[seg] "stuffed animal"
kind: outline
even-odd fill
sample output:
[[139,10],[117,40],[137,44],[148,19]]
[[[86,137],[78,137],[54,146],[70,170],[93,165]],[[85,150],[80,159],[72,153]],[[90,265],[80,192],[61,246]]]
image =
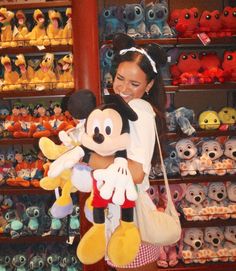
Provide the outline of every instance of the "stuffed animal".
[[170,27],[171,27],[172,31],[175,35],[176,37],[177,33],[176,26],[178,22],[178,20],[180,13],[181,10],[179,9],[173,9],[170,14],[168,22]]
[[218,56],[216,52],[203,52],[200,54],[201,70],[204,80],[205,83],[213,83],[218,82],[223,83],[224,81],[224,73],[222,68],[221,67],[221,60],[219,56]]
[[22,10],[17,10],[15,16],[17,23],[16,21],[16,26],[17,32],[15,36],[14,35],[14,40],[16,41],[18,46],[21,46],[28,45],[26,36],[29,32],[29,29],[27,23],[27,19],[24,11]]
[[225,81],[236,81],[236,51],[232,51],[226,50],[224,53],[222,65],[224,72]]
[[181,161],[180,160],[179,167],[181,176],[194,175],[196,175],[198,170],[199,165],[198,152],[197,148],[191,139],[185,138],[180,140],[176,143],[176,149],[178,157]]
[[146,24],[149,34],[150,38],[163,38],[173,37],[174,35],[167,21],[169,16],[168,5],[166,1],[165,0],[161,0],[160,2],[156,1],[155,3],[150,2],[147,6],[146,4],[145,13],[146,17]]
[[112,86],[113,80],[113,66],[114,52],[112,48],[108,45],[103,45],[100,49],[100,63],[102,75],[101,74],[102,79],[102,83],[104,88],[108,88]]
[[220,126],[220,120],[217,112],[212,110],[208,110],[201,112],[198,119],[198,123],[200,128],[204,130],[215,130],[219,128]]
[[19,89],[21,87],[17,83],[19,79],[19,74],[15,71],[13,71],[11,59],[6,55],[1,57],[1,63],[4,69],[4,77],[2,89],[4,91]]
[[206,203],[207,189],[205,185],[201,184],[197,184],[193,183],[194,184],[188,184],[185,192],[185,196],[180,205],[184,214],[186,219],[190,221],[204,220],[208,220],[207,213],[205,207],[206,207]]
[[1,34],[0,35],[0,47],[4,48],[9,47],[16,47],[17,45],[18,44],[14,41],[12,28],[11,23],[14,17],[14,13],[11,11],[10,11],[3,7],[1,7],[0,10],[0,24],[1,22],[0,30]]
[[50,41],[46,33],[46,29],[44,25],[45,21],[45,16],[43,12],[39,9],[35,9],[33,14],[33,18],[35,22],[35,25],[31,31],[26,35],[26,39],[29,40],[29,44],[32,46],[42,46],[42,45],[46,46],[50,45]]
[[236,123],[236,109],[232,107],[228,106],[224,107],[222,107],[218,113],[219,118],[221,122],[220,130],[227,130],[233,128],[234,128],[234,124]]
[[180,165],[180,158],[178,157],[176,149],[170,144],[169,144],[166,151],[168,156],[164,159],[164,163],[166,168],[167,175],[170,176],[174,176],[180,174],[179,163]]
[[189,9],[183,8],[185,9],[180,9],[178,16],[178,20],[176,25],[175,27],[179,37],[184,38],[192,38],[196,37],[198,30],[199,16],[199,12],[197,8],[195,7],[193,7]]
[[62,39],[61,44],[63,45],[67,45],[67,44],[71,45],[73,44],[72,33],[72,8],[68,7],[66,10],[67,21],[63,29],[62,34]]
[[166,114],[166,117],[167,127],[169,131],[177,131],[179,127],[181,129],[183,133],[189,136],[193,135],[196,131],[193,125],[195,119],[195,115],[193,110],[185,107],[181,107],[169,112],[167,110]]
[[234,262],[236,259],[236,226],[225,226],[224,231],[224,237],[225,239],[224,248],[227,249],[228,253],[227,254],[229,257],[229,261],[230,261]]
[[226,37],[227,36],[231,36],[236,34],[236,19],[235,17],[236,7],[225,6],[221,16],[222,20],[222,30]]
[[236,146],[236,142],[235,138],[231,138],[227,140],[226,140],[224,144],[224,153],[225,159],[224,157],[223,162],[224,163],[226,170],[227,168],[227,173],[231,174],[235,174],[236,170],[236,154],[235,150]]
[[229,211],[227,205],[227,193],[225,184],[222,182],[213,182],[208,185],[207,198],[207,204],[206,208],[208,213],[209,213],[209,220],[219,218],[224,219],[228,219],[230,216]]
[[12,264],[16,271],[17,270],[27,271],[28,259],[26,255],[22,251],[21,253],[14,255],[12,259]]
[[79,219],[80,211],[79,206],[74,205],[73,208],[73,210],[69,217],[69,234],[70,236],[74,236],[79,234],[80,227],[80,223]]
[[231,218],[236,218],[236,184],[233,182],[227,182],[226,185],[227,189],[228,203],[228,210],[230,214]]
[[[80,260],[84,263],[91,264],[96,262],[104,257],[106,249],[105,224],[104,210],[110,201],[121,206],[121,219],[120,224],[112,234],[109,240],[107,249],[109,257],[116,265],[123,265],[133,260],[137,254],[140,243],[140,238],[138,230],[133,221],[132,215],[134,203],[134,200],[137,196],[132,179],[127,167],[127,162],[125,154],[126,145],[129,138],[128,118],[131,122],[137,120],[137,115],[123,100],[119,95],[110,95],[105,97],[106,102],[99,107],[94,109],[89,115],[86,122],[85,132],[82,136],[82,141],[83,146],[100,154],[105,156],[117,152],[115,160],[108,168],[93,171],[93,219],[94,223],[92,227],[81,239],[77,248],[77,254]],[[78,162],[79,158],[84,156],[84,151],[80,146],[69,151],[52,163],[49,170],[49,176],[57,175],[61,171],[67,166],[72,167]],[[106,123],[106,129],[102,131],[99,127],[105,126],[104,120],[109,116],[111,123]],[[116,178],[119,179],[120,192],[116,191]],[[112,124],[113,129],[118,129],[116,133],[110,134],[110,125]],[[97,184],[103,181],[102,187],[98,191]],[[95,130],[93,124],[96,118],[96,124],[100,123]],[[125,169],[118,174],[117,167]],[[127,176],[123,176],[122,172],[127,172]],[[98,138],[103,138],[102,143]],[[127,248],[132,246],[132,251]],[[110,140],[114,141],[110,145]],[[123,194],[126,190],[126,196]],[[73,158],[76,153],[77,157]],[[121,174],[121,177],[116,176]]]
[[177,63],[170,66],[170,71],[172,78],[172,83],[173,85],[186,84],[199,84],[204,83],[204,79],[202,73],[200,72],[201,64],[199,57],[199,54],[196,52],[183,52],[179,55]]
[[185,264],[196,263],[200,263],[204,264],[207,260],[207,250],[205,249],[204,242],[204,233],[202,229],[198,228],[186,228],[188,229],[184,229],[183,246],[182,254],[182,258]]
[[222,228],[218,227],[206,227],[204,231],[204,239],[206,246],[208,249],[208,254],[209,260],[214,262],[221,261],[228,261],[228,257],[227,253],[228,253],[227,249],[223,247],[224,241],[224,233]]
[[199,32],[203,32],[207,34],[210,38],[213,37],[218,37],[223,36],[221,31],[222,27],[222,23],[220,11],[219,10],[207,11],[209,10],[204,10],[201,15],[200,17],[199,24]]
[[60,27],[60,23],[62,19],[61,16],[60,12],[55,10],[49,10],[48,13],[49,23],[46,30],[47,35],[50,41],[50,44],[53,45],[58,45],[61,43],[62,37],[62,33],[63,29]]
[[144,38],[147,34],[147,32],[145,20],[145,4],[143,0],[141,0],[140,4],[136,3],[132,4],[125,4],[123,14],[123,21],[125,22],[127,34],[128,35],[133,38]]
[[201,170],[201,172],[205,174],[216,175],[222,176],[226,174],[227,172],[223,160],[222,162],[223,154],[223,148],[221,144],[220,144],[218,140],[207,140],[202,144],[202,148],[201,155],[206,157],[212,161],[207,165],[209,166],[204,169],[203,167]]
[[103,9],[100,15],[99,16],[99,26],[101,30],[102,35],[102,39],[112,39],[114,34],[117,33],[124,33],[126,32],[125,25],[123,19],[123,13],[124,7],[122,6],[110,6],[108,7]]
[[58,65],[60,66],[60,72],[58,78],[57,88],[61,88],[65,89],[74,88],[74,82],[73,63],[73,54],[71,53],[64,56],[58,61]]

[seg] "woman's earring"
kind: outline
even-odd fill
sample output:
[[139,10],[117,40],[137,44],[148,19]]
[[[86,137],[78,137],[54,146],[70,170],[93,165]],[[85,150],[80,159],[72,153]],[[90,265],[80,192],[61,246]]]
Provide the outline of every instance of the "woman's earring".
[[147,90],[145,91],[147,95],[149,95],[149,91]]

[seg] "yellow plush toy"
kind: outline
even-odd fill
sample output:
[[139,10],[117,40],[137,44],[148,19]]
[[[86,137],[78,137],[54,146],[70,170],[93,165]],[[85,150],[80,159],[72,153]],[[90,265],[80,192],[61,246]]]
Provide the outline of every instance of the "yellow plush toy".
[[63,29],[59,27],[59,25],[61,21],[61,16],[60,12],[53,10],[49,10],[48,12],[48,16],[50,21],[47,28],[47,36],[49,37],[51,45],[58,45],[60,44],[62,39],[62,35]]
[[26,35],[27,40],[28,40],[30,45],[38,46],[42,46],[42,45],[46,46],[50,45],[50,41],[46,33],[46,29],[44,25],[45,21],[45,17],[43,13],[40,9],[36,9],[34,12],[33,17],[35,21],[36,24],[35,25],[31,31],[31,32]]
[[29,89],[31,88],[29,83],[30,83],[31,78],[34,78],[34,69],[30,66],[27,67],[27,64],[25,58],[23,54],[20,54],[16,56],[15,64],[18,68],[19,67],[20,72],[20,76],[18,80],[18,84],[24,89]]
[[19,83],[18,85],[17,83],[19,79],[19,76],[17,72],[12,70],[12,68],[11,59],[6,55],[1,57],[1,64],[3,65],[4,69],[4,79],[2,89],[4,91],[19,89],[20,87]]
[[219,118],[221,122],[221,129],[227,130],[228,128],[236,123],[236,109],[232,107],[223,107],[218,113]]
[[218,115],[216,111],[211,110],[207,110],[207,111],[202,112],[199,116],[198,122],[201,129],[208,130],[215,130],[219,128],[220,126],[220,120]]
[[0,24],[1,22],[0,31],[1,32],[0,39],[0,46],[4,48],[9,47],[16,47],[17,45],[17,44],[13,39],[13,34],[12,29],[11,22],[14,17],[14,13],[12,11],[8,11],[7,9],[2,7],[1,9],[0,7]]
[[65,26],[64,27],[62,37],[63,39],[61,43],[63,45],[67,45],[67,44],[71,45],[73,44],[72,35],[72,10],[71,8],[67,8],[66,10],[66,14],[67,18],[68,18]]
[[58,65],[60,66],[59,76],[57,86],[57,88],[73,88],[74,86],[73,66],[73,55],[70,53],[58,61]]
[[[61,191],[61,196],[57,198],[51,209],[52,216],[58,218],[62,218],[72,213],[73,209],[73,204],[71,194],[78,190],[72,185],[71,180],[71,170],[66,168],[60,175],[55,178],[51,178],[47,176],[40,180],[40,185],[43,189],[48,190],[54,190],[57,188],[61,188],[62,192]],[[52,141],[46,137],[42,137],[39,141],[39,146],[41,150],[45,157],[51,160],[54,160],[61,156],[64,153],[71,149],[63,145],[57,145]]]
[[17,28],[16,35],[15,34],[14,39],[17,43],[18,46],[23,46],[28,44],[25,44],[26,40],[26,36],[29,32],[26,22],[26,16],[23,10],[18,10],[16,13],[15,17],[16,17],[18,27],[17,25],[16,30]]
[[41,62],[39,66],[41,67],[35,72],[34,77],[31,81],[32,85],[36,84],[35,85],[35,88],[38,90],[54,88],[55,85],[57,81],[55,72],[54,71],[54,54],[50,53],[46,53]]

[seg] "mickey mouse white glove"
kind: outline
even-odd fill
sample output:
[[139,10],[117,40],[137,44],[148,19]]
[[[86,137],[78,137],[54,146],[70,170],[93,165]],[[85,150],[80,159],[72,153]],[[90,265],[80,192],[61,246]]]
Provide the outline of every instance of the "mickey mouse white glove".
[[104,169],[99,169],[94,171],[94,177],[98,182],[98,188],[100,191],[101,198],[108,199],[112,197],[112,201],[114,204],[121,205],[125,202],[125,194],[128,199],[133,201],[137,199],[137,192],[135,188],[131,174],[128,168],[128,161],[124,158],[119,157],[114,159],[114,163],[109,166],[108,168]]
[[72,174],[71,179],[73,186],[81,192],[85,192],[85,193],[93,191],[92,190],[93,183],[91,172],[92,168],[86,165],[82,164],[80,164],[79,163],[75,165],[72,170]]
[[86,120],[80,120],[80,121],[76,126],[75,128],[70,129],[66,131],[60,131],[58,135],[60,140],[64,145],[68,147],[72,147],[76,145],[77,144],[81,144],[81,140],[83,133],[84,135],[85,129],[85,125],[84,127],[85,121]]
[[77,146],[63,154],[52,163],[49,168],[48,175],[50,178],[54,178],[61,174],[65,169],[69,169],[73,167],[75,164],[79,162],[79,161],[85,154],[84,150],[81,147]]

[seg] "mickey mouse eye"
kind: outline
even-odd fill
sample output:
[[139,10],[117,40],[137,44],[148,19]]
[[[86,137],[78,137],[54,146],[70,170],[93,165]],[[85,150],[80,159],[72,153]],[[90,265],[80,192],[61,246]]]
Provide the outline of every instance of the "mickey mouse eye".
[[107,135],[111,135],[113,130],[113,124],[111,119],[106,119],[104,122],[104,131]]
[[100,124],[99,122],[95,120],[93,123],[92,127],[94,128],[92,129],[94,133],[94,134],[98,134],[99,133],[101,129]]

